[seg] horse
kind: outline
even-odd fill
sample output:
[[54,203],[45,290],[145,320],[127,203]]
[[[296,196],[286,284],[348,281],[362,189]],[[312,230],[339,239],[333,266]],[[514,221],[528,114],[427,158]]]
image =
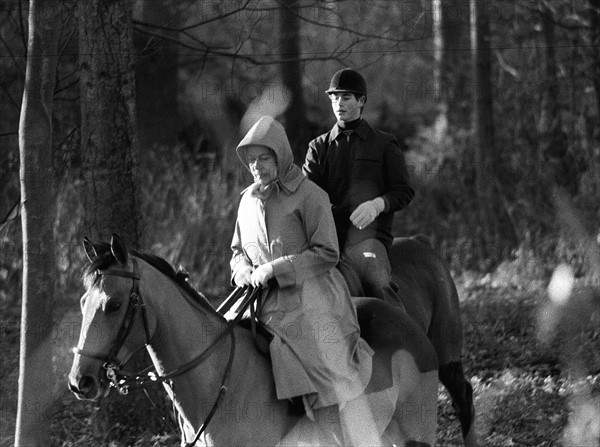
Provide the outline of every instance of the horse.
[[[409,237],[395,237],[389,251],[393,286],[406,312],[417,321],[421,329],[426,332],[435,349],[439,363],[439,379],[451,396],[453,407],[460,421],[464,444],[468,447],[477,447],[478,443],[474,425],[475,417],[472,386],[465,376],[462,361],[463,336],[458,295],[454,281],[446,264],[438,255],[423,234]],[[340,270],[346,280],[352,296],[365,296],[364,290],[356,273],[348,263],[341,262]]]
[[[231,324],[164,259],[128,249],[118,237],[113,236],[110,244],[85,242],[90,263],[84,274],[86,290],[81,299],[82,326],[69,377],[70,390],[80,399],[99,400],[107,394],[112,385],[124,393],[129,389],[162,383],[177,410],[183,445],[242,445],[246,446],[343,445],[337,409],[327,417],[311,418],[289,402],[277,399],[270,361],[258,348],[252,332],[238,324]],[[416,322],[403,311],[377,299],[363,298],[357,304],[361,334],[374,350],[372,375],[365,394],[384,445],[432,446],[435,440],[437,417],[438,363],[434,347]],[[148,350],[156,371],[146,376],[142,374],[129,375],[120,368],[135,352],[144,347]]]

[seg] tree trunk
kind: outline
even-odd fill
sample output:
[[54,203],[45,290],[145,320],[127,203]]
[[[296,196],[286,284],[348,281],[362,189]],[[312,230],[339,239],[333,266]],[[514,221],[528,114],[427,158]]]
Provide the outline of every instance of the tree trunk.
[[573,162],[569,160],[568,145],[568,139],[562,130],[561,115],[559,96],[558,65],[556,60],[555,19],[552,10],[542,1],[540,7],[544,56],[544,81],[542,81],[542,104],[540,120],[538,124],[539,142],[542,153],[548,165],[545,171],[550,177],[549,184],[565,187],[569,192],[574,193],[577,187],[575,180],[570,172]]
[[[138,173],[138,141],[137,132],[133,43],[132,39],[131,2],[127,0],[82,0],[79,5],[81,118],[83,175],[85,180],[84,223],[86,235],[93,239],[108,241],[113,232],[118,234],[133,248],[140,248],[142,235]],[[160,416],[147,401],[141,390],[135,390],[127,396],[120,396],[114,393],[99,407],[94,420],[96,435],[108,442],[109,428],[118,424],[155,432],[161,428]],[[145,368],[151,361],[143,350],[132,357],[124,369],[139,371]],[[156,402],[162,402],[162,390],[158,388],[148,391]]]
[[288,93],[289,102],[283,118],[294,156],[294,162],[299,165],[303,163],[309,140],[306,119],[306,108],[302,84],[302,68],[299,61],[300,51],[300,26],[297,13],[294,9],[298,2],[297,0],[284,0],[280,20],[280,45],[282,61],[281,68],[283,84]]
[[23,239],[23,281],[17,423],[15,435],[15,445],[28,447],[47,446],[50,438],[49,406],[53,399],[52,347],[51,343],[52,313],[55,288],[55,261],[53,227],[56,215],[54,188],[54,174],[52,166],[52,114],[57,62],[58,30],[61,6],[55,2],[31,0],[29,10],[29,36],[25,84],[19,128],[21,198]]
[[438,19],[433,22],[436,51],[436,85],[439,90],[440,105],[447,118],[448,125],[452,128],[469,128],[469,110],[470,104],[468,55],[469,49],[469,4],[461,0],[433,0],[433,7]]
[[473,98],[472,131],[474,141],[475,159],[475,184],[478,203],[479,229],[483,256],[491,262],[495,262],[507,255],[506,251],[516,242],[515,228],[511,224],[509,215],[502,202],[498,185],[498,180],[495,171],[499,165],[499,159],[495,145],[493,103],[492,60],[491,37],[488,6],[489,0],[471,0],[471,37],[472,59],[472,78],[474,82]]
[[[176,145],[180,129],[177,96],[178,55],[179,51],[178,45],[174,41],[138,34],[135,38],[135,48],[139,55],[136,67],[136,95],[138,119],[140,158],[145,159],[145,155],[154,145],[162,145],[172,147]],[[141,2],[142,14],[142,20],[146,23],[153,23],[170,27],[177,27],[179,20],[176,6],[169,0],[162,0],[153,2]],[[177,33],[173,32],[169,37],[177,39]]]
[[117,1],[101,0],[83,0],[79,4],[81,118],[83,172],[85,181],[84,220],[86,235],[95,239],[108,240],[113,232],[118,234],[132,247],[138,248],[142,234],[137,173],[138,148],[135,97],[134,57],[132,47],[131,2],[124,0]]
[[493,195],[493,173],[492,158],[495,151],[494,143],[493,90],[493,85],[491,81],[491,71],[492,67],[490,43],[491,39],[489,21],[486,9],[487,0],[471,0],[471,33],[472,55],[472,77],[474,81],[472,125],[473,136],[475,145],[476,177],[476,191],[479,204],[479,218],[484,240],[485,238],[487,243],[494,233],[493,229],[494,213],[490,206],[490,200]]
[[591,42],[591,46],[593,54],[593,81],[595,90],[597,107],[597,118],[600,117],[600,0],[589,0],[590,20]]

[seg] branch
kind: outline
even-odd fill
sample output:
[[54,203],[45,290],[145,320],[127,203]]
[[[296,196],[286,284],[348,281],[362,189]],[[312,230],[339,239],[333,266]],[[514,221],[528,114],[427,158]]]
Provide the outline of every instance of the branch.
[[[79,77],[78,77],[73,81],[72,81],[68,84],[60,88],[55,89],[54,94],[55,95],[57,95],[62,92],[78,84],[79,82]],[[57,80],[57,86],[59,81],[58,82]],[[70,76],[69,74],[67,77]]]
[[[282,64],[291,60],[297,60],[301,62],[337,59],[336,52],[332,53],[325,53],[319,57],[320,53],[303,53],[311,55],[308,57],[303,57],[282,59],[271,61],[263,59],[257,58],[255,54],[241,53],[241,44],[234,51],[223,51],[210,46],[204,42],[198,40],[197,42],[201,47],[188,44],[179,39],[168,36],[160,35],[136,28],[137,31],[143,34],[155,37],[159,37],[172,42],[176,43],[184,48],[197,52],[205,53],[202,59],[204,64],[207,58],[211,56],[239,59],[253,64],[258,66]],[[282,53],[263,53],[258,56],[282,56]],[[347,48],[342,51],[349,53],[351,48],[357,43],[350,43]]]
[[250,2],[250,0],[246,0],[242,6],[227,13],[214,17],[210,19],[201,21],[188,26],[180,27],[171,27],[162,25],[158,25],[145,22],[142,22],[137,20],[133,20],[132,23],[136,25],[151,27],[173,32],[184,32],[188,30],[203,26],[210,23],[223,19],[247,9],[247,6]]
[[21,209],[20,194],[19,197],[14,205],[13,205],[4,219],[0,224],[0,232],[6,228],[11,222],[15,220],[19,217]]
[[79,129],[78,125],[77,127],[76,125],[65,137],[61,142],[57,144],[57,147],[60,147],[73,137]]
[[[282,5],[281,8],[270,8],[273,9],[281,9],[285,8],[295,15],[299,19],[305,22],[319,27],[337,30],[343,32],[345,32],[351,35],[366,39],[384,40],[399,43],[406,42],[406,39],[397,39],[383,36],[390,31],[389,29],[380,34],[372,34],[362,33],[346,26],[335,25],[321,22],[307,18],[297,12],[298,8],[291,8],[283,4],[281,0],[275,0],[278,4]],[[263,8],[263,10],[268,10],[268,8]],[[421,19],[424,14],[421,14]]]
[[24,50],[24,54],[26,58],[27,54],[28,48],[27,41],[27,34],[25,30],[24,25],[23,8],[22,3],[23,5],[23,0],[19,0],[19,23],[21,34],[22,43]]
[[[138,26],[134,26],[135,30],[146,35],[173,42],[186,47],[186,45],[178,38],[167,35],[160,33],[156,33],[144,30],[138,27],[139,26],[146,26],[154,28],[160,31],[172,31],[171,27],[159,25],[151,25],[139,22],[137,24]],[[209,47],[209,44],[201,40],[195,36],[191,34],[186,31],[181,31],[177,34],[182,34],[187,37],[193,42],[197,43],[205,47]],[[223,47],[224,50],[227,47]]]
[[[288,10],[295,15],[298,19],[315,26],[323,28],[333,29],[366,40],[388,41],[397,44],[423,40],[422,38],[394,38],[385,36],[391,31],[389,29],[380,34],[362,33],[350,27],[330,24],[321,22],[317,20],[310,19],[298,13],[299,10],[309,8],[320,3],[316,2],[310,5],[299,6],[291,8],[280,1],[282,0],[275,0],[279,6],[275,7],[267,7],[257,8],[247,7],[251,0],[246,0],[242,6],[231,11],[206,20],[199,21],[191,25],[180,27],[175,27],[144,22],[137,20],[132,21],[136,30],[149,36],[160,38],[176,43],[188,49],[197,50],[198,48],[186,44],[179,39],[166,35],[162,32],[154,33],[142,28],[149,28],[170,33],[177,33],[182,34],[193,42],[202,46],[202,51],[208,48],[216,48],[192,35],[189,31],[207,24],[213,22],[224,19],[230,16],[243,11],[258,12],[265,12],[278,11],[284,9]],[[230,53],[222,54],[228,57],[240,57],[240,54],[236,50]],[[413,30],[422,19],[425,13],[422,13],[416,21],[409,33]],[[252,58],[247,55],[242,58],[252,62]],[[219,51],[211,51],[214,55],[220,55]],[[321,6],[316,6],[323,9]]]
[[541,15],[544,14],[544,8],[550,15],[549,19],[552,23],[561,28],[570,31],[588,30],[591,26],[589,22],[579,15],[575,14],[569,14],[563,17],[554,4],[545,0],[541,0],[540,4],[534,5],[522,4],[516,4],[527,12],[537,15]]
[[0,40],[6,49],[18,71],[19,71],[21,76],[24,77],[25,75],[25,70],[20,65],[17,58],[13,52],[9,44],[6,42],[1,33],[0,34]]
[[508,73],[513,77],[517,79],[521,78],[520,77],[518,70],[507,63],[502,54],[500,51],[494,51],[495,54],[499,65],[502,69]]
[[10,100],[13,105],[14,105],[16,109],[20,111],[20,105],[13,97],[11,93],[6,87],[3,82],[0,86]]

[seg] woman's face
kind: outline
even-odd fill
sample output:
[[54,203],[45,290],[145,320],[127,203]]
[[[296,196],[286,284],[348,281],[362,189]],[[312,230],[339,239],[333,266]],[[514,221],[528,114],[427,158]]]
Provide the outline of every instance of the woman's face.
[[263,146],[249,146],[246,150],[246,155],[248,164],[250,171],[253,176],[255,181],[260,182],[262,186],[266,186],[276,179],[278,175],[277,159],[273,151]]

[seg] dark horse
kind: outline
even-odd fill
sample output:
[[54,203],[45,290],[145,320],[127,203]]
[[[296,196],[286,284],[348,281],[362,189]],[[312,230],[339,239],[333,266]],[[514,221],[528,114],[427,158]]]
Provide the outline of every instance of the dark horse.
[[[472,386],[465,376],[461,358],[463,343],[462,327],[457,290],[447,266],[437,254],[423,235],[404,238],[395,238],[389,254],[392,268],[392,277],[396,291],[409,315],[413,317],[425,332],[435,348],[439,363],[439,378],[451,396],[454,408],[460,421],[465,445],[471,447],[478,445],[474,428],[474,411]],[[362,285],[346,264],[341,270],[348,283],[352,296],[364,296]]]

